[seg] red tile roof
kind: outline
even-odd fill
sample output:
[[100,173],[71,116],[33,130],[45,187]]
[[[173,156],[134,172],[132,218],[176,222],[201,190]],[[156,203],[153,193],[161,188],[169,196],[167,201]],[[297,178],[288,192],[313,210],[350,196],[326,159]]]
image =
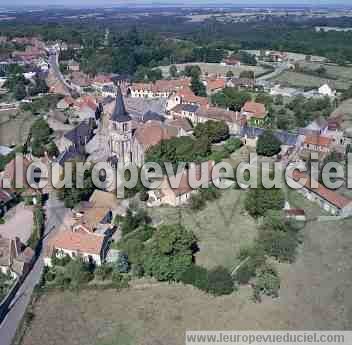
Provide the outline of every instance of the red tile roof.
[[152,146],[156,145],[163,140],[167,140],[173,137],[177,136],[177,133],[173,133],[172,128],[164,125],[157,121],[148,121],[148,122],[138,127],[135,133],[135,137],[140,144],[143,145],[145,150]]
[[305,139],[304,144],[309,145],[325,146],[329,146],[330,145],[332,141],[331,138],[318,135],[309,135],[311,136],[306,136]]
[[58,233],[50,242],[50,247],[54,247],[56,249],[63,249],[75,251],[83,253],[100,255],[105,240],[104,236],[99,235],[95,234],[80,232],[75,232],[67,230],[63,230]]
[[[352,203],[352,199],[346,197],[337,193],[337,192],[328,189],[321,184],[316,181],[312,181],[310,177],[306,174],[298,171],[294,171],[293,176],[294,180],[296,181],[309,190],[313,192],[333,205],[340,209],[344,208],[346,206],[351,203]],[[298,179],[306,179],[305,185],[301,183],[303,182],[298,182]],[[318,188],[312,188],[312,184],[318,185]]]
[[224,109],[216,107],[205,107],[207,108],[202,108],[197,112],[198,116],[203,117],[205,117],[211,120],[220,121],[224,121],[229,123],[233,123],[237,122],[240,123],[242,117],[241,116],[238,112],[231,111]]
[[207,90],[210,91],[214,91],[216,90],[225,88],[226,81],[224,80],[226,79],[210,79],[210,78],[206,80],[207,86]]
[[251,101],[249,101],[244,104],[242,111],[249,113],[251,113],[253,117],[258,118],[264,118],[267,114],[267,112],[264,104]]
[[206,97],[202,97],[196,96],[190,88],[189,86],[185,86],[181,88],[177,93],[178,96],[181,97],[182,103],[197,104],[204,107],[208,106],[208,101]]

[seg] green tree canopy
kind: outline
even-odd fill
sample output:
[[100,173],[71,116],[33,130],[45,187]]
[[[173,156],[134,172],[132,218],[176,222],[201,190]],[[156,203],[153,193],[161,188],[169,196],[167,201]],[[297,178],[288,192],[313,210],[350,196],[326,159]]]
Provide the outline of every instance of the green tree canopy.
[[277,154],[281,151],[281,144],[280,140],[276,138],[272,132],[268,130],[266,130],[258,139],[256,149],[257,154],[260,155],[269,157],[273,156]]

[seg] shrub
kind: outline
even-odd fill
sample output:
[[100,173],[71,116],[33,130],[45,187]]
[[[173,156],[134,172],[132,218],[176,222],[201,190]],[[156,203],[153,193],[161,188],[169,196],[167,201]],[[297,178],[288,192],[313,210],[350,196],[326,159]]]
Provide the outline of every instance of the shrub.
[[209,272],[208,275],[208,287],[207,291],[212,294],[216,296],[231,294],[234,290],[234,284],[231,275],[228,270],[222,267],[217,267]]
[[112,271],[113,270],[111,266],[107,265],[102,265],[97,268],[94,273],[96,278],[103,281],[111,277]]
[[224,149],[230,154],[236,151],[241,147],[242,143],[240,139],[236,138],[231,138],[227,140],[224,145]]
[[258,139],[256,149],[258,155],[266,156],[269,157],[273,156],[277,154],[281,151],[281,143],[279,139],[277,139],[271,131],[265,131]]
[[262,294],[273,297],[278,297],[279,293],[280,285],[280,279],[276,270],[273,266],[267,264],[264,265],[258,270],[254,285],[254,297],[258,299],[258,296]]
[[128,258],[127,254],[123,253],[121,253],[118,258],[116,264],[116,268],[118,272],[122,273],[126,273],[129,271],[130,267],[128,260]]
[[128,277],[125,276],[119,272],[115,271],[113,271],[112,276],[112,280],[113,286],[117,289],[127,288],[129,285],[129,281]]
[[180,278],[181,283],[192,285],[203,291],[207,291],[209,282],[208,281],[208,273],[207,269],[196,265],[193,265],[190,267],[185,271],[183,273]]
[[199,194],[192,194],[191,199],[191,201],[190,206],[192,210],[197,211],[198,211],[204,208],[206,204],[206,202],[203,197]]
[[144,270],[143,265],[139,264],[132,264],[131,267],[131,275],[134,277],[139,278],[143,277],[144,274]]

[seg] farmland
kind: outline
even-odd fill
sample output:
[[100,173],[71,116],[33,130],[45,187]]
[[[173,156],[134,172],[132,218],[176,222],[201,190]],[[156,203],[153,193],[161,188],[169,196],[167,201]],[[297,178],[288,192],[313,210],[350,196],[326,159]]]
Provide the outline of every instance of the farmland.
[[307,74],[290,71],[286,71],[270,80],[283,85],[281,86],[286,86],[306,89],[309,90],[309,89],[318,88],[323,85],[327,83],[336,89],[341,90],[348,88],[348,84],[342,80],[336,80],[309,75]]
[[[250,70],[255,72],[256,78],[270,71],[261,66],[249,66],[241,65],[241,67],[225,66],[221,65],[217,63],[188,63],[186,64],[176,64],[178,71],[184,70],[185,66],[190,65],[197,65],[201,68],[202,74],[209,75],[215,75],[213,74],[225,76],[228,71],[232,71],[235,76],[239,76],[241,72]],[[164,78],[169,76],[169,70],[170,66],[161,66],[159,68],[162,70]]]
[[309,70],[315,70],[319,68],[324,68],[326,71],[326,76],[329,78],[337,80],[341,80],[352,83],[352,67],[335,65],[336,64],[321,64],[313,62],[302,62],[301,61],[300,66]]

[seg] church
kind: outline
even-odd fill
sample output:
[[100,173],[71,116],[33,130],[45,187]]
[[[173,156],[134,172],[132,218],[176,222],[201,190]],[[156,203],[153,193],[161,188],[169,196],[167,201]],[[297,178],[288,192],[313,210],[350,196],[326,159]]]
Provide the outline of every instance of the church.
[[162,117],[150,116],[151,112],[147,111],[144,115],[137,116],[131,116],[126,108],[123,96],[120,87],[118,87],[115,101],[108,104],[104,107],[104,116],[97,132],[93,139],[86,145],[86,151],[88,155],[88,160],[95,163],[100,162],[109,162],[114,168],[121,168],[132,163],[142,167],[145,158],[145,154],[150,147],[156,145],[162,140],[164,140],[179,136],[179,129],[174,126],[166,124]]

